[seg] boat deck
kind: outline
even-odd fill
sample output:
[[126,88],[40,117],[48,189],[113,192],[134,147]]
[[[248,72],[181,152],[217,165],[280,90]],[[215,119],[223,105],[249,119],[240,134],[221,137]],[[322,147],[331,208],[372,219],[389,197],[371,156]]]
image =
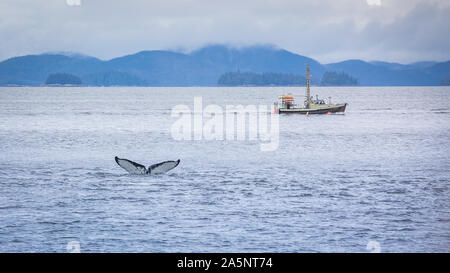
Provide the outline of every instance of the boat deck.
[[278,109],[278,113],[295,114],[324,114],[331,113],[344,112],[347,105],[347,103],[343,103],[345,104],[331,105],[314,105],[313,107],[309,108],[280,108]]

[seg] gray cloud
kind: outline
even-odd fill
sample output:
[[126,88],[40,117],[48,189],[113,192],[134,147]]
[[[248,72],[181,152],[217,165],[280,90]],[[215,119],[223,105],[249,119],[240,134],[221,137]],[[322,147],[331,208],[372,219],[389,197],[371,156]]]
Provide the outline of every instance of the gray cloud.
[[230,0],[226,1],[204,0],[125,0],[121,1],[103,0],[82,0],[82,6],[68,6],[65,0],[1,0],[0,8],[0,60],[13,56],[54,51],[74,51],[106,59],[147,49],[175,49],[190,50],[210,43],[222,43],[240,46],[262,43],[275,45],[303,55],[311,56],[324,63],[351,58],[394,61],[406,63],[423,60],[450,60],[450,0],[381,0],[382,6],[369,6],[365,0],[317,0],[313,1],[277,0]]

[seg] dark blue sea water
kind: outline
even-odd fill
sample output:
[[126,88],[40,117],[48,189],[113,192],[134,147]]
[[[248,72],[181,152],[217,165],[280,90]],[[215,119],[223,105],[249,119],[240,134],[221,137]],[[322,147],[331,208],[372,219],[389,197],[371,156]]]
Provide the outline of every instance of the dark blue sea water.
[[[360,87],[324,88],[314,87],[312,91],[324,97],[332,96],[332,101],[350,103],[344,115],[298,116],[280,116],[280,147],[274,152],[261,152],[259,141],[176,141],[171,137],[170,128],[175,120],[170,114],[173,106],[180,104],[193,105],[194,96],[202,96],[204,106],[213,103],[223,107],[228,104],[272,104],[281,93],[303,94],[304,88],[118,88],[0,88],[0,252],[66,252],[68,242],[78,241],[82,252],[367,252],[366,245],[372,241],[379,244],[381,252],[450,252],[450,87],[390,87],[376,88]],[[116,155],[148,165],[166,160],[181,159],[181,164],[169,174],[157,176],[135,176],[127,174],[113,162]]]

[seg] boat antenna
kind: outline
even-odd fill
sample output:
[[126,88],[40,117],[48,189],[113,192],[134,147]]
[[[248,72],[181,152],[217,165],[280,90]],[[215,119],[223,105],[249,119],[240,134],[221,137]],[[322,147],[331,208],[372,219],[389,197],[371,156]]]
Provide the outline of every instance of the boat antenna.
[[306,97],[306,108],[310,108],[310,73],[309,64],[307,64],[307,80]]

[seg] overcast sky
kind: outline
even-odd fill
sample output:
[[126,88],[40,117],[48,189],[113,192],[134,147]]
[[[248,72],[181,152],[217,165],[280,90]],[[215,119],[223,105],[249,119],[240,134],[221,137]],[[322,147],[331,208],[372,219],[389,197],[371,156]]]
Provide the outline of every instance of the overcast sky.
[[0,0],[0,60],[19,55],[64,51],[77,52],[105,59],[134,53],[142,50],[171,49],[185,52],[209,44],[225,44],[239,46],[258,44],[272,44],[296,53],[314,58],[323,64],[348,59],[379,60],[406,63],[426,60],[443,61],[450,60],[450,0],[241,0],[35,0]]

